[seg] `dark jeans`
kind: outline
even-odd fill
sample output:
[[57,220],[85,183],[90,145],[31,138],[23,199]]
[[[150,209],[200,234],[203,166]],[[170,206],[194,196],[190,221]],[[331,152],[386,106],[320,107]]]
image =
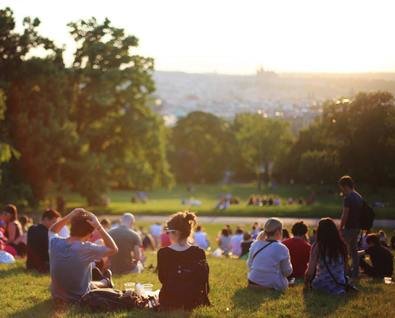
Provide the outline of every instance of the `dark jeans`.
[[385,276],[379,275],[379,274],[374,267],[370,265],[370,264],[366,262],[364,256],[361,256],[360,261],[360,266],[364,272],[366,274],[371,277],[376,277],[374,278],[383,277]]
[[354,278],[358,277],[359,271],[359,265],[358,244],[358,236],[359,238],[360,229],[344,229],[343,233],[343,237],[345,242],[347,246],[348,253],[351,259],[351,270],[350,275],[353,279]]

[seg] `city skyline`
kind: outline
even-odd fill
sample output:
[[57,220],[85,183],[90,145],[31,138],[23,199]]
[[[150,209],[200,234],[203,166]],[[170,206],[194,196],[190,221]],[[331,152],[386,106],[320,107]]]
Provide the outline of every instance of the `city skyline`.
[[73,21],[94,16],[100,21],[107,17],[111,20],[114,26],[125,28],[126,32],[139,37],[139,46],[136,53],[155,58],[156,70],[196,73],[251,74],[260,66],[279,72],[326,73],[395,72],[395,42],[391,41],[395,23],[391,15],[395,8],[395,3],[388,1],[343,1],[337,0],[329,2],[303,0],[299,1],[291,1],[283,0],[266,2],[260,1],[185,1],[178,0],[160,1],[156,0],[136,1],[115,0],[110,3],[105,1],[85,2],[73,0],[66,2],[15,0],[17,1],[3,0],[2,7],[9,6],[15,13],[18,29],[25,16],[39,17],[41,21],[40,33],[54,40],[58,46],[66,45],[65,62],[70,65],[75,46],[68,32],[67,23]]

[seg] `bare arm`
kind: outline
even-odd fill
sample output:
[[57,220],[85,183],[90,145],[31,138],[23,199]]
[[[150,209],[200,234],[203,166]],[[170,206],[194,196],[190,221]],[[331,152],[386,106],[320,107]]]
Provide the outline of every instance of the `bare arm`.
[[340,230],[343,230],[348,219],[349,213],[349,208],[347,207],[343,207],[343,209],[340,225]]
[[305,274],[305,288],[310,288],[310,283],[311,281],[314,277],[315,272],[318,262],[319,257],[319,253],[317,244],[314,244],[311,251],[310,256],[308,267]]
[[108,252],[103,255],[103,257],[111,256],[117,253],[118,252],[118,248],[116,244],[112,238],[100,223],[96,216],[93,213],[89,212],[90,220],[87,221],[99,232],[99,233],[103,241],[105,246],[109,249]]
[[141,261],[141,255],[140,246],[136,245],[134,248],[133,253],[133,258],[137,261]]
[[70,222],[73,216],[80,213],[85,212],[85,210],[81,208],[77,208],[73,210],[68,214],[62,218],[50,227],[49,231],[53,233],[59,233],[62,228]]
[[7,225],[8,239],[8,243],[14,243],[16,239],[16,229],[17,225],[15,223],[11,223]]

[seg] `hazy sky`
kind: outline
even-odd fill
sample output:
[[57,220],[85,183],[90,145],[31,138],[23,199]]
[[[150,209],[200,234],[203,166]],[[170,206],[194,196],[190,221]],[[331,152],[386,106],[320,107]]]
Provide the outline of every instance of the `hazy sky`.
[[191,72],[254,73],[258,66],[282,72],[350,72],[395,71],[395,0],[267,0],[109,0],[0,0],[0,7],[10,6],[14,10],[19,26],[24,16],[38,16],[42,22],[40,29],[41,33],[55,40],[57,44],[65,44],[67,48],[65,59],[69,63],[75,47],[66,27],[67,22],[94,16],[100,20],[108,16],[115,26],[125,28],[129,33],[137,36],[141,42],[138,53],[154,57],[157,70],[174,70]]

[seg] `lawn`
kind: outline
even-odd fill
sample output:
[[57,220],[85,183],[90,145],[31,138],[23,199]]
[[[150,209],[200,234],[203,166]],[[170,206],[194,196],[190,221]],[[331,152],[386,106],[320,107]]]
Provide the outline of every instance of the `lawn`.
[[[279,186],[272,188],[265,188],[260,192],[268,197],[280,198],[281,206],[265,206],[261,207],[247,206],[247,201],[250,195],[258,192],[254,184],[235,184],[230,186],[212,185],[195,186],[192,194],[188,193],[185,186],[177,186],[171,190],[157,190],[148,193],[149,199],[147,203],[131,203],[131,197],[135,194],[130,191],[113,191],[109,193],[111,201],[108,207],[89,207],[95,212],[101,214],[118,214],[128,211],[138,214],[146,214],[167,215],[179,210],[190,209],[201,215],[253,216],[266,217],[270,216],[287,217],[303,217],[318,218],[326,216],[340,217],[342,200],[336,187],[320,186],[305,186],[299,185]],[[385,203],[386,207],[376,209],[377,218],[395,219],[395,189],[384,189],[373,195],[363,189],[362,193],[369,193],[365,196],[369,202],[381,201]],[[225,211],[216,210],[215,207],[221,194],[230,193],[240,199],[240,204],[232,206]],[[68,193],[66,196],[67,208],[86,206],[85,200],[76,194]],[[314,191],[316,195],[316,202],[310,205],[287,204],[287,199],[291,197],[295,199],[308,197]],[[197,207],[181,204],[181,199],[192,197],[201,201],[202,205]]]
[[[211,291],[209,296],[213,306],[206,308],[200,308],[191,313],[190,317],[348,317],[395,317],[394,301],[395,297],[395,285],[386,285],[381,281],[375,281],[368,279],[361,280],[359,287],[361,291],[356,295],[336,296],[330,296],[314,292],[304,292],[301,284],[294,286],[283,294],[273,291],[253,291],[246,289],[246,268],[245,261],[234,259],[217,259],[209,257]],[[0,265],[1,294],[0,301],[1,317],[136,317],[189,317],[187,313],[178,312],[170,314],[160,314],[147,311],[136,311],[94,314],[75,307],[59,310],[53,306],[48,288],[50,281],[48,276],[29,273],[24,270],[24,264],[20,260],[14,265]],[[146,272],[139,275],[134,274],[115,277],[115,284],[121,289],[125,282],[130,281],[148,283],[153,283],[155,288],[160,288],[156,275],[152,272]],[[155,263],[155,255],[150,253],[148,263]]]
[[[23,263],[20,259],[15,265],[0,265],[0,317],[127,317],[264,317],[378,317],[382,316],[395,317],[395,285],[385,285],[381,280],[377,281],[365,278],[361,280],[358,286],[361,290],[358,294],[336,297],[314,292],[303,292],[303,286],[299,284],[291,288],[283,294],[272,291],[254,291],[246,289],[246,280],[247,270],[245,261],[236,259],[219,259],[208,256],[210,268],[210,283],[211,287],[210,298],[213,306],[206,308],[200,308],[189,314],[181,312],[169,314],[160,314],[147,311],[136,311],[95,314],[73,307],[61,310],[55,308],[51,301],[48,288],[50,281],[49,276],[25,272]],[[153,271],[147,271],[139,275],[133,274],[114,277],[116,285],[121,290],[125,282],[153,283],[155,288],[161,288],[156,275]],[[208,224],[204,226],[214,247],[215,237],[222,226],[218,224]],[[156,265],[156,257],[154,252],[148,252],[146,265]]]

